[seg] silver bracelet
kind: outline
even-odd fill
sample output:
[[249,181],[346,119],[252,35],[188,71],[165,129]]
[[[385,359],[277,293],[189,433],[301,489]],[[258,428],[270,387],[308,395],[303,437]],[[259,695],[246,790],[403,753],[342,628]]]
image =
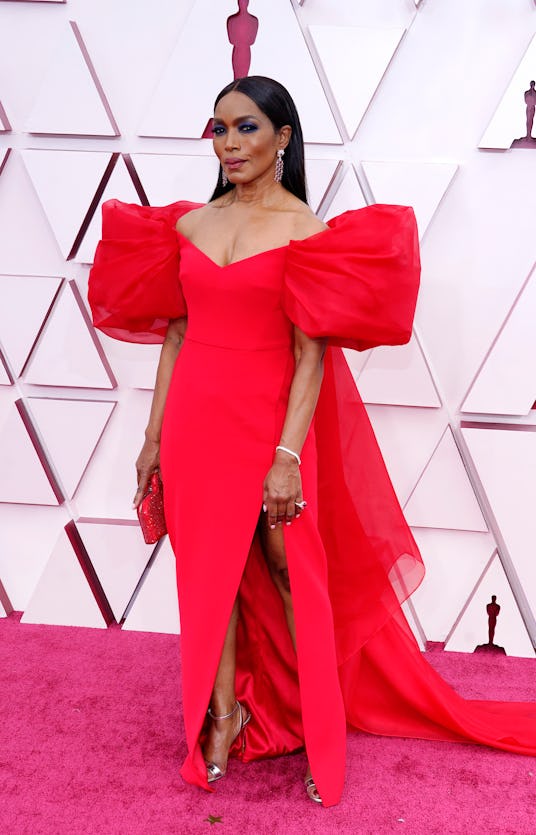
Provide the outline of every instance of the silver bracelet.
[[276,445],[276,451],[283,451],[295,458],[299,466],[300,464],[301,466],[301,459],[298,453],[282,445],[278,445],[277,447]]

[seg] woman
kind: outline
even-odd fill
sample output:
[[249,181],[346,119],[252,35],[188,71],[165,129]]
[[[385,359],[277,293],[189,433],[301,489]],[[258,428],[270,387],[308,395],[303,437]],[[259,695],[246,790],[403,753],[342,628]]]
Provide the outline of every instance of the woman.
[[168,530],[176,556],[180,608],[184,716],[189,753],[181,771],[186,780],[205,788],[225,775],[230,751],[245,760],[282,754],[305,746],[310,765],[305,778],[308,797],[327,806],[337,802],[343,788],[346,723],[370,732],[455,740],[468,739],[527,753],[536,753],[535,718],[503,705],[478,706],[460,699],[425,663],[399,607],[424,574],[418,551],[395,497],[369,423],[338,345],[362,349],[381,344],[399,344],[409,340],[419,275],[418,246],[413,212],[405,207],[375,206],[342,215],[325,225],[306,206],[302,136],[298,116],[288,92],[274,80],[248,76],[225,87],[216,99],[213,132],[220,173],[215,192],[206,207],[182,202],[161,209],[105,203],[103,235],[90,279],[90,299],[95,325],[114,337],[144,342],[164,340],[146,438],[138,460],[137,506],[153,471],[161,468]]

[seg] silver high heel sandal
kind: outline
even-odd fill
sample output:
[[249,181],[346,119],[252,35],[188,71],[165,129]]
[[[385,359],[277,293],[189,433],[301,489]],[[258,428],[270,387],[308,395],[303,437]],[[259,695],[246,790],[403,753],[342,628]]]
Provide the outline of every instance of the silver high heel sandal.
[[321,804],[322,803],[322,799],[319,793],[313,777],[306,778],[304,782],[306,790],[308,796],[313,802]]
[[[209,707],[207,712],[209,717],[214,721],[219,721],[232,718],[239,709],[240,713],[240,727],[231,744],[242,734],[241,751],[244,752],[246,745],[246,728],[251,719],[251,713],[245,709],[245,719],[241,703],[237,700],[233,710],[227,714],[220,716],[216,716]],[[207,769],[207,782],[211,783],[223,778],[227,771],[222,771],[216,763],[205,761]]]

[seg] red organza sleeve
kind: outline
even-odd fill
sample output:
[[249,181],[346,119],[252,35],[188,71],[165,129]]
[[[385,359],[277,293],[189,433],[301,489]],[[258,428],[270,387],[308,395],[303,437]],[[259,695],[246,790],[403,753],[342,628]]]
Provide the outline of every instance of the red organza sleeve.
[[378,204],[361,209],[346,212],[328,222],[329,229],[302,241],[291,241],[288,250],[283,298],[283,306],[291,321],[312,338],[329,338],[330,344],[362,350],[381,345],[405,344],[410,339],[419,283],[420,269],[418,238],[414,213],[410,207]]
[[110,336],[125,341],[144,343],[163,342],[169,319],[188,315],[179,280],[179,248],[175,225],[179,217],[200,205],[184,201],[161,207],[148,207],[111,200],[104,203],[102,209],[102,239],[98,244],[89,278],[88,298],[92,313],[94,326]]

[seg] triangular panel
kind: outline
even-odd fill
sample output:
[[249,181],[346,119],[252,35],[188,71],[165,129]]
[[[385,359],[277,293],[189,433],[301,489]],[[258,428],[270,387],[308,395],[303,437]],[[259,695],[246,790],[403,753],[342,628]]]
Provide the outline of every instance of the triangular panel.
[[459,652],[473,652],[477,645],[488,644],[488,618],[486,607],[491,601],[492,594],[496,596],[501,609],[497,619],[494,643],[504,648],[507,655],[534,658],[534,650],[514,597],[498,556],[496,556],[489,566],[455,628],[445,645],[445,650]]
[[60,479],[66,494],[69,498],[73,496],[112,413],[115,406],[114,402],[102,401],[68,400],[31,397],[26,401],[47,453],[48,457]]
[[462,531],[415,528],[413,532],[426,565],[426,575],[420,587],[413,593],[411,600],[428,641],[444,642],[463,608],[466,604],[491,557],[495,548],[495,544],[490,534],[477,533]]
[[13,606],[16,611],[23,611],[26,607],[61,531],[70,519],[65,505],[58,507],[49,507],[33,505],[31,509],[31,523],[29,523],[28,508],[25,504],[14,504],[0,503],[0,576]]
[[431,459],[404,508],[408,523],[413,526],[478,531],[487,531],[487,527],[450,428],[447,428]]
[[141,153],[143,154],[132,154],[131,158],[151,205],[156,206],[166,205],[182,199],[200,203],[207,202],[216,184],[219,168],[216,156],[199,156]]
[[130,505],[136,489],[136,478],[134,463],[140,452],[151,404],[152,395],[151,391],[125,390],[117,405],[79,487],[76,494],[75,501],[78,514],[82,517],[116,520],[134,520],[137,516]]
[[[530,81],[535,79],[536,55],[536,35],[534,35],[497,108],[479,144],[479,148],[502,149],[509,149],[515,141],[526,139],[526,109],[525,94],[531,90]],[[533,138],[532,143],[527,141],[526,146],[536,148],[536,138]]]
[[409,205],[414,208],[421,240],[428,226],[455,174],[458,166],[453,163],[440,163],[409,160],[407,161],[363,161],[362,166],[376,202]]
[[7,418],[0,428],[0,502],[28,504],[57,505],[58,501],[53,485],[44,469],[34,445],[16,408],[13,407],[8,414]]
[[157,556],[144,581],[125,620],[124,629],[140,631],[151,631],[165,633],[176,634],[180,633],[180,625],[176,579],[176,562],[167,537],[158,552]]
[[0,178],[0,273],[11,274],[44,275],[61,275],[64,269],[65,263],[44,210],[37,196],[36,191],[19,151],[10,154]]
[[404,34],[405,30],[401,28],[367,28],[363,27],[314,25],[309,27],[312,38],[349,136],[353,137]]
[[31,355],[24,376],[25,382],[37,385],[81,387],[82,388],[114,388],[115,382],[101,348],[92,331],[82,302],[74,282],[70,282],[63,289],[48,320],[35,349]]
[[103,347],[106,356],[113,370],[114,376],[119,387],[125,387],[154,390],[158,362],[162,345],[154,344],[129,343],[113,339],[99,332],[99,340]]
[[386,404],[428,407],[441,407],[440,401],[418,341],[413,337],[407,345],[393,347],[385,346],[374,349],[358,379],[358,386],[362,399],[367,403],[382,403]]
[[532,273],[517,298],[478,374],[462,406],[463,411],[474,413],[526,415],[531,409],[536,397],[536,268]]
[[[122,619],[128,603],[155,547],[145,545],[138,523],[109,523],[80,519],[76,525],[115,617],[118,622]],[[157,603],[155,608],[160,608]]]
[[0,298],[9,300],[9,304],[0,304],[0,340],[13,373],[19,376],[51,308],[61,283],[62,279],[55,277],[0,275]]
[[127,203],[139,203],[139,197],[125,163],[124,159],[120,155],[108,181],[79,248],[74,258],[76,262],[91,264],[97,244],[101,237],[102,225],[102,203],[111,198],[119,199]]
[[21,152],[26,166],[65,260],[71,256],[74,243],[84,222],[111,159],[111,154],[91,151],[81,151],[37,150],[33,149]]
[[64,31],[60,42],[54,50],[52,63],[45,73],[37,99],[26,121],[25,130],[31,133],[63,135],[96,136],[118,136],[119,131],[76,23],[71,20],[69,28]]
[[58,540],[39,580],[21,620],[24,623],[53,624],[68,626],[81,626],[99,628],[106,628],[106,623],[84,574],[67,534],[63,531]]
[[328,220],[348,210],[364,208],[367,204],[353,167],[349,167],[344,176],[329,206],[328,210],[324,219]]
[[535,618],[536,614],[536,564],[533,545],[536,541],[535,484],[536,462],[536,431],[520,431],[516,429],[493,429],[463,428],[462,432],[484,488],[494,516],[507,547],[509,556]]

